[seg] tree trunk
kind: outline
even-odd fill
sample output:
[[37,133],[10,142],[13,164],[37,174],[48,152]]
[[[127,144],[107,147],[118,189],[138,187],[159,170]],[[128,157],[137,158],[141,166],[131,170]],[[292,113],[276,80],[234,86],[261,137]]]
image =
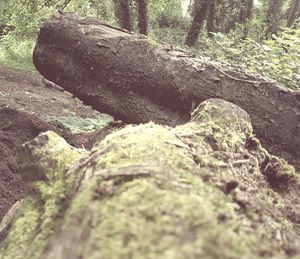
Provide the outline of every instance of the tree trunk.
[[27,198],[13,207],[0,224],[0,249],[1,259],[21,258],[26,259],[87,259],[91,258],[136,259],[142,258],[153,259],[159,258],[170,259],[195,258],[287,258],[300,256],[300,242],[298,234],[299,213],[296,206],[299,202],[299,180],[290,166],[284,161],[272,156],[260,146],[259,142],[253,135],[249,117],[246,112],[235,105],[219,99],[213,99],[203,103],[193,111],[191,121],[174,129],[150,123],[137,126],[129,126],[108,136],[90,152],[69,146],[66,141],[51,131],[42,134],[24,145],[19,157],[21,173],[32,178]]
[[243,24],[243,35],[242,39],[245,40],[248,35],[249,31],[249,27],[250,25],[246,23],[249,22],[252,16],[254,3],[254,0],[246,0],[248,1],[244,1],[243,5],[240,10],[240,14],[239,21],[240,19],[240,24]]
[[148,17],[147,4],[147,0],[138,0],[137,2],[138,6],[139,22],[139,33],[146,35],[147,35],[148,31]]
[[231,69],[204,62],[192,56],[183,50],[157,44],[143,36],[129,33],[113,27],[98,19],[77,16],[68,14],[63,14],[55,17],[42,25],[33,56],[34,63],[39,72],[46,78],[71,92],[85,103],[102,112],[108,113],[125,122],[140,123],[151,121],[164,124],[175,125],[188,121],[193,104],[197,104],[209,98],[221,98],[235,103],[247,111],[251,118],[256,133],[269,148],[300,158],[300,94],[285,88],[263,77],[251,75],[240,69]]
[[293,24],[297,17],[298,12],[299,14],[300,8],[300,0],[293,0],[291,3],[291,5],[289,10],[287,23],[287,27],[292,27]]
[[207,19],[207,32],[209,37],[212,37],[214,32],[216,31],[215,28],[215,18],[216,0],[211,0],[209,4],[208,14]]
[[199,36],[201,28],[206,17],[209,4],[210,0],[208,1],[200,0],[196,0],[194,7],[193,16],[193,20],[190,28],[187,35],[185,44],[188,46],[194,46]]
[[267,14],[266,21],[267,19],[267,25],[266,36],[269,37],[273,34],[276,34],[278,30],[280,23],[282,13],[283,1],[284,0],[269,0],[269,8]]
[[244,0],[240,9],[240,22],[241,24],[245,24],[249,18],[250,19],[252,17],[254,2],[254,0]]
[[127,31],[132,31],[132,27],[131,14],[130,9],[129,0],[114,0],[115,6],[115,12],[117,17],[119,21],[120,26],[124,29],[129,30]]

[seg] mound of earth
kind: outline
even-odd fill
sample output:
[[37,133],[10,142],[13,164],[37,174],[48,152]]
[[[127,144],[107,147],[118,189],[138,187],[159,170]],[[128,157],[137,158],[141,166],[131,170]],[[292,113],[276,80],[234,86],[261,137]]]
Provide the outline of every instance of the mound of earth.
[[68,143],[75,147],[90,149],[95,141],[104,137],[110,132],[123,124],[115,123],[110,124],[103,129],[96,132],[73,134],[61,125],[48,123],[43,119],[47,116],[58,116],[63,115],[63,110],[66,109],[83,117],[92,118],[100,114],[90,107],[84,105],[70,94],[66,92],[61,92],[56,89],[46,87],[42,82],[42,77],[37,73],[22,71],[0,66],[0,165],[0,221],[15,202],[23,198],[26,192],[26,179],[23,179],[18,173],[18,168],[16,159],[16,155],[22,144],[34,138],[44,131],[51,130],[57,133],[69,142]]
[[75,98],[69,92],[61,92],[56,89],[45,86],[42,81],[43,78],[37,73],[13,69],[0,66],[0,107],[10,107],[21,111],[25,111],[30,114],[34,114],[38,117],[43,119],[47,116],[59,116],[63,115],[66,109],[71,112],[75,112],[79,116],[86,118],[95,118],[100,113],[87,106],[83,105],[79,99]]
[[48,130],[56,130],[55,127],[34,117],[10,108],[5,108],[0,110],[0,151],[1,155],[0,160],[0,218],[2,218],[11,206],[17,201],[24,197],[26,188],[26,185],[21,176],[17,172],[17,167],[16,156],[18,149],[23,143],[28,141],[37,136],[42,132]]

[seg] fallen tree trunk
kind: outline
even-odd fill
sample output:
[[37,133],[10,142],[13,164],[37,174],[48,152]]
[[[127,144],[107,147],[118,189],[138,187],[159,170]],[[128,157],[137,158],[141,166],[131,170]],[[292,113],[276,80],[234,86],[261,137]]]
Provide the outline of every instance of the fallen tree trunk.
[[262,77],[250,75],[244,71],[236,69],[222,68],[215,65],[206,63],[194,57],[182,50],[158,44],[144,37],[115,28],[98,19],[80,17],[69,14],[63,14],[55,17],[43,24],[40,30],[33,58],[37,69],[43,76],[59,85],[99,111],[108,113],[125,122],[138,123],[152,121],[164,124],[175,125],[188,121],[193,104],[197,104],[209,98],[220,98],[233,102],[247,111],[251,118],[256,133],[269,148],[286,153],[285,157],[289,157],[288,153],[300,158],[300,96],[291,90],[286,89]]
[[299,212],[294,205],[299,203],[299,177],[286,162],[270,155],[261,146],[258,140],[253,137],[251,124],[247,113],[236,106],[221,100],[211,100],[205,102],[192,113],[192,122],[173,128],[156,125],[152,123],[136,126],[129,126],[108,136],[90,152],[73,148],[53,132],[44,133],[25,145],[20,157],[22,173],[30,177],[32,181],[28,196],[22,203],[15,205],[0,226],[0,254],[3,259],[20,258],[29,259],[100,258],[127,259],[131,258],[168,259],[195,258],[287,258],[300,255],[299,230]]

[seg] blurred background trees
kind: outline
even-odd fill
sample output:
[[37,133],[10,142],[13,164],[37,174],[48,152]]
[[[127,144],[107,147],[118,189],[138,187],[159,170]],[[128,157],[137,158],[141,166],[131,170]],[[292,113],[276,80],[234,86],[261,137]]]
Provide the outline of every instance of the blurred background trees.
[[42,21],[59,11],[76,13],[80,15],[86,15],[98,17],[108,21],[114,25],[146,35],[157,40],[187,48],[204,59],[229,65],[237,65],[268,76],[293,88],[300,87],[300,0],[111,0],[0,0],[0,62],[32,69],[31,53],[38,30]]

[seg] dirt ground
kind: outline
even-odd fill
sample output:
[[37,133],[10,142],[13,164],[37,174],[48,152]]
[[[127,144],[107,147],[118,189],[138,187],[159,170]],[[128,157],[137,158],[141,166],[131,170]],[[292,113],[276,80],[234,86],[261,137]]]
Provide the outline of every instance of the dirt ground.
[[15,108],[21,111],[25,111],[29,114],[35,115],[40,118],[46,115],[55,116],[63,115],[63,109],[68,109],[69,111],[76,112],[79,116],[93,118],[99,113],[88,106],[84,106],[80,100],[72,97],[72,94],[65,92],[61,92],[53,88],[49,88],[44,85],[42,81],[42,77],[37,73],[28,72],[7,68],[0,66],[0,108],[7,107]]
[[[64,137],[72,146],[90,148],[95,139],[95,133],[72,134],[68,130],[60,126],[47,123],[42,119],[47,115],[54,116],[59,116],[63,115],[65,109],[77,113],[80,117],[92,118],[97,116],[98,112],[87,106],[84,106],[79,99],[73,98],[71,94],[47,87],[42,82],[42,78],[38,73],[26,72],[0,66],[0,220],[14,203],[24,197],[26,190],[26,183],[18,173],[18,168],[16,160],[16,155],[21,145],[25,142],[35,137],[40,133],[47,130],[51,130],[55,131]],[[96,134],[102,136],[106,134],[101,131]]]

